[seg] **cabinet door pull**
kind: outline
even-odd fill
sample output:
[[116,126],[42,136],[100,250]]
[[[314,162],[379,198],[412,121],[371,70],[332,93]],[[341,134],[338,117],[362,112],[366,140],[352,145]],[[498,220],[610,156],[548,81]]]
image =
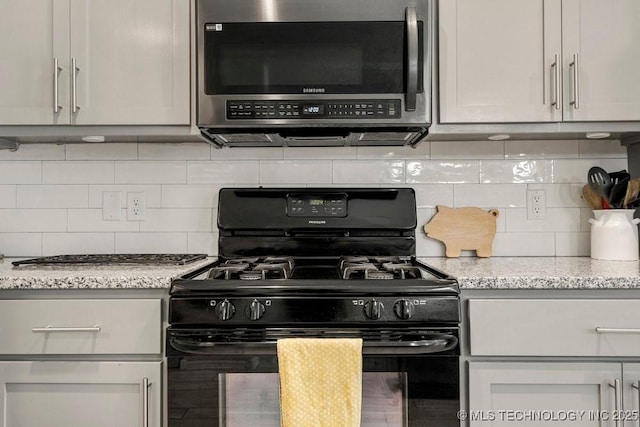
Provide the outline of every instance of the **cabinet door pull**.
[[614,328],[600,327],[596,327],[595,330],[596,333],[640,333],[640,328]]
[[[614,389],[615,397],[615,406],[614,410],[617,415],[622,410],[621,383],[620,379],[615,379],[613,384],[608,385]],[[615,417],[615,426],[620,427],[621,425],[619,417]]]
[[553,72],[554,80],[554,90],[555,98],[550,105],[554,105],[556,110],[558,110],[561,108],[560,103],[560,99],[561,95],[560,90],[560,79],[561,77],[560,72],[559,59],[559,55],[556,54],[554,57],[554,62],[550,65]]
[[573,58],[569,65],[573,72],[573,99],[570,103],[575,109],[579,109],[579,61],[578,54],[573,54]]
[[48,325],[44,327],[38,327],[32,328],[32,332],[37,333],[65,332],[94,332],[96,333],[101,331],[101,327],[97,325],[90,327],[55,327]]
[[54,74],[53,78],[54,88],[54,94],[53,109],[54,113],[58,113],[63,107],[59,104],[59,84],[58,86],[59,72],[63,70],[59,65],[58,58],[54,56]]
[[638,392],[638,407],[640,410],[640,381],[639,379],[636,383],[632,383],[631,386],[631,387],[636,389]]
[[77,102],[77,72],[81,70],[77,67],[77,63],[76,58],[72,58],[72,104],[73,102],[72,108],[72,112],[75,113],[80,109]]
[[143,400],[143,427],[149,427],[149,401],[148,390],[152,383],[145,377],[142,384]]

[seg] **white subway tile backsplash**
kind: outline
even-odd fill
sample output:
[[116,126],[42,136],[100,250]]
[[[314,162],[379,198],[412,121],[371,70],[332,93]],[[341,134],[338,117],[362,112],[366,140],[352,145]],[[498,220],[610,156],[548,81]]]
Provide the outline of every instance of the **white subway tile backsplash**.
[[493,256],[500,256],[504,257],[515,256],[555,256],[555,234],[551,232],[549,233],[514,233],[509,232],[505,233],[496,233],[493,245]]
[[577,233],[555,233],[556,238],[555,242],[556,246],[556,256],[590,256],[590,233],[581,232]]
[[216,208],[218,203],[218,194],[222,186],[201,184],[192,184],[188,185],[162,185],[162,208]]
[[107,232],[126,231],[135,232],[140,230],[140,222],[136,221],[126,221],[127,215],[126,209],[121,210],[121,221],[104,221],[102,209],[68,209],[68,232]]
[[423,141],[414,148],[410,146],[357,146],[357,159],[362,160],[385,159],[416,159],[425,160],[430,158],[430,142],[426,141]]
[[110,184],[114,183],[114,163],[111,161],[46,161],[42,163],[42,184]]
[[505,158],[510,159],[543,159],[566,158],[579,158],[578,141],[572,140],[541,140],[519,141],[505,141]]
[[89,254],[114,253],[114,233],[43,233],[42,240],[42,255],[47,256],[66,254]]
[[162,186],[159,184],[150,185],[138,184],[117,184],[115,185],[89,185],[89,208],[102,208],[103,204],[103,192],[120,192],[121,200],[121,206],[126,207],[127,203],[127,192],[145,192],[145,204],[146,208],[150,208],[161,207],[161,192]]
[[413,186],[416,194],[416,201],[418,208],[433,207],[437,205],[454,206],[454,186],[451,184],[419,184]]
[[17,208],[84,208],[88,207],[88,185],[19,185],[17,188]]
[[526,207],[526,194],[527,186],[524,184],[458,184],[454,186],[454,207],[474,206],[488,208]]
[[260,164],[258,161],[213,161],[205,162],[189,161],[187,164],[187,183],[192,184],[225,184],[229,185],[238,184],[259,184]]
[[610,172],[618,171],[624,169],[628,169],[628,163],[626,158],[620,159],[588,159],[566,160],[554,160],[554,183],[586,183],[588,171],[592,166],[599,166]]
[[65,160],[65,145],[52,144],[48,143],[44,144],[30,143],[20,144],[18,151],[0,150],[0,160],[9,160],[13,161],[20,160]]
[[467,183],[475,183],[479,182],[479,165],[478,161],[467,161],[461,162],[440,160],[442,161],[415,161],[411,160],[406,162],[406,182],[418,184],[421,183],[440,183],[444,184]]
[[216,232],[209,233],[189,232],[188,235],[188,253],[203,253],[207,254],[211,256],[216,256],[218,253],[218,233]]
[[218,149],[212,148],[211,153],[211,160],[218,161],[225,160],[237,160],[241,161],[252,160],[282,160],[284,157],[284,147],[235,147],[230,149]]
[[17,205],[17,198],[16,194],[17,192],[16,185],[0,185],[0,208],[15,208]]
[[42,183],[42,162],[38,161],[0,161],[0,184],[38,184]]
[[6,256],[18,257],[21,256],[42,256],[42,233],[32,233],[28,232],[22,233],[9,233],[0,233],[0,253]]
[[529,160],[511,161],[507,160],[499,161],[489,161],[481,161],[480,166],[480,182],[485,183],[551,183],[553,180],[553,160]]
[[115,162],[115,183],[120,184],[175,184],[186,183],[186,161],[123,161],[121,162]]
[[275,184],[296,183],[300,184],[313,183],[332,183],[332,162],[325,160],[312,161],[308,160],[287,160],[283,161],[260,161],[260,184]]
[[211,146],[204,142],[184,143],[138,143],[138,158],[141,160],[169,160],[209,160],[211,157]]
[[522,208],[520,209],[506,209],[506,231],[510,233],[531,232],[571,231],[576,232],[580,231],[580,209],[576,208],[548,208],[544,219],[527,219],[527,209]]
[[380,160],[346,161],[337,160],[333,162],[333,182],[342,184],[359,183],[370,183],[374,184],[393,183],[405,183],[405,162],[400,160],[392,160],[388,161]]
[[137,143],[126,142],[124,143],[84,143],[66,144],[66,160],[136,160],[138,157]]
[[579,143],[579,152],[581,158],[594,158],[598,159],[611,158],[618,158],[627,159],[627,148],[621,144],[619,140],[581,140]]
[[0,209],[0,233],[7,232],[64,232],[67,228],[67,209]]
[[458,160],[481,159],[504,159],[505,154],[504,141],[431,141],[431,159],[453,159]]
[[284,160],[301,159],[327,159],[331,160],[336,159],[356,159],[356,147],[284,147]]
[[[617,141],[575,141],[425,141],[416,147],[240,148],[217,150],[204,143],[175,143],[38,144],[23,144],[17,152],[0,151],[0,253],[11,256],[37,256],[45,254],[103,252],[164,252],[217,253],[217,196],[221,187],[395,187],[415,188],[418,205],[416,240],[418,256],[444,256],[444,244],[426,236],[422,229],[435,213],[435,206],[496,208],[500,211],[492,256],[588,256],[592,212],[580,197],[589,167],[598,165],[611,172],[628,168],[625,148]],[[547,213],[546,220],[536,221],[526,219],[526,191],[545,190]],[[102,221],[102,201],[105,190],[121,193],[122,221]],[[146,220],[139,222],[126,220],[127,192],[145,192]],[[474,251],[463,251],[462,256],[476,256]]]
[[155,233],[141,232],[139,233],[115,233],[115,253],[156,253],[160,252],[167,253],[187,253],[187,233]]
[[184,232],[193,231],[210,232],[213,230],[212,215],[212,209],[199,209],[195,208],[185,209],[164,208],[160,209],[147,209],[145,221],[140,221],[140,232],[175,232],[180,231]]

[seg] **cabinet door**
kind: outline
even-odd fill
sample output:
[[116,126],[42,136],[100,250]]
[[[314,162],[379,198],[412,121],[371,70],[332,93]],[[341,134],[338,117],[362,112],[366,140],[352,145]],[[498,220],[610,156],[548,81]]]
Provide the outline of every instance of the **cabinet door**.
[[[510,0],[449,0],[439,2],[439,55],[440,123],[486,122],[545,122],[561,120],[561,100],[557,99],[557,66],[561,66],[560,1],[524,0],[515,2]],[[558,63],[552,67],[557,58]]]
[[[564,88],[565,94],[564,121],[625,120],[640,120],[640,51],[638,45],[640,38],[640,3],[636,0],[622,0],[611,2],[604,0],[562,0],[562,26],[565,82]],[[572,65],[576,56],[578,68]],[[576,88],[578,101],[576,106]]]
[[[69,13],[68,0],[43,1],[39,0],[0,0],[0,49],[0,125],[47,124],[68,124],[70,120],[68,105],[69,74],[68,65],[68,25]],[[54,112],[56,84],[59,108]],[[56,71],[54,66],[56,57],[60,69]]]
[[0,427],[28,426],[33,427],[136,427],[145,426],[142,421],[148,417],[148,426],[161,427],[161,362],[0,362]]
[[189,2],[182,0],[71,0],[71,60],[76,62],[76,98],[78,110],[72,117],[73,124],[93,125],[162,124],[170,125],[190,124],[190,91]]
[[[598,419],[598,414],[605,410],[609,415],[615,409],[615,391],[612,386],[616,379],[621,379],[621,365],[616,363],[566,363],[470,362],[469,367],[469,423],[470,427],[485,426],[528,426],[545,424],[530,418],[536,414],[543,420],[552,415],[558,417],[564,411],[584,415],[574,424],[582,427],[591,426],[615,426],[612,420],[602,421]],[[550,421],[548,425],[565,425],[561,422]]]
[[623,392],[624,402],[624,415],[629,416],[624,425],[626,427],[640,427],[640,376],[640,364],[636,363],[624,363],[622,366],[623,370],[624,386]]

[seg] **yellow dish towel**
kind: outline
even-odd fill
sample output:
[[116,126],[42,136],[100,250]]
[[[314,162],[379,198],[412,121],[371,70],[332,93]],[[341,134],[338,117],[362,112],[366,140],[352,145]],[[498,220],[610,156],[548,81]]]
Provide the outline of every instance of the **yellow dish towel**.
[[280,386],[281,427],[359,427],[361,414],[362,384],[362,339],[330,339],[290,338],[278,340],[277,346]]

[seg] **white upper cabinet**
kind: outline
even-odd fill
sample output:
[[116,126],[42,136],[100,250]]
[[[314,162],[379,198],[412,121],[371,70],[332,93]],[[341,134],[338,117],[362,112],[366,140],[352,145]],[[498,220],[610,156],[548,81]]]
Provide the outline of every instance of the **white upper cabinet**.
[[621,0],[613,3],[601,0],[522,0],[515,2],[507,0],[448,0],[439,2],[439,110],[441,123],[489,123],[640,120],[640,54],[636,45],[640,40],[640,3],[636,0]]
[[[640,120],[640,24],[640,2],[636,0],[618,0],[614,2],[603,0],[562,0],[563,35],[564,91],[566,101],[564,105],[564,121],[575,121]],[[572,64],[577,58],[577,68]]]
[[44,2],[33,0],[0,0],[1,9],[10,12],[0,15],[0,47],[3,53],[0,63],[2,94],[8,94],[0,99],[0,124],[147,125],[185,125],[190,123],[190,77],[189,2],[181,0],[56,0]]

